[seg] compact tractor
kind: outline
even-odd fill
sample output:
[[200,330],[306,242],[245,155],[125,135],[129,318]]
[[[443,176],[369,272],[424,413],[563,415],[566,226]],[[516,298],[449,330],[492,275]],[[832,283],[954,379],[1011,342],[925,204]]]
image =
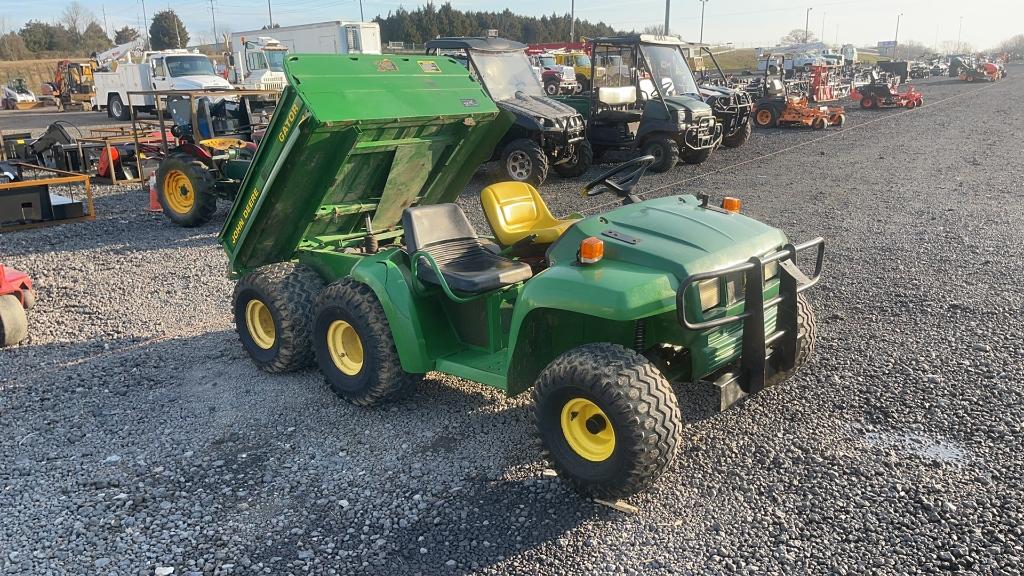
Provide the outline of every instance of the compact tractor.
[[[546,180],[550,166],[562,177],[574,177],[583,174],[592,165],[593,153],[585,138],[585,128],[583,120],[573,108],[548,96],[541,86],[525,53],[526,45],[501,38],[438,38],[425,43],[428,54],[457,54],[465,57],[463,61],[473,75],[481,84],[488,95],[514,122],[494,152],[493,160],[499,160],[506,178],[539,186]],[[427,76],[433,72],[423,70]]]
[[0,264],[0,347],[14,345],[25,339],[28,334],[26,311],[31,309],[36,301],[36,294],[32,286],[32,281],[26,273],[14,269]]
[[[155,173],[155,188],[162,211],[176,226],[191,227],[203,225],[211,219],[216,210],[217,199],[233,200],[257,146],[256,142],[269,120],[269,112],[278,96],[276,91],[250,90],[236,90],[229,93],[222,91],[160,91],[150,93],[158,98],[173,96],[168,102],[172,123],[170,132],[175,139],[173,143],[165,143],[167,149]],[[168,133],[163,128],[163,114],[160,114],[161,133]],[[133,127],[138,123],[133,110]]]
[[700,51],[708,56],[718,73],[717,79],[711,76],[702,56],[695,56],[691,59],[702,63],[702,69],[699,79],[699,87],[703,100],[710,105],[717,120],[722,127],[722,146],[734,148],[743,145],[749,138],[752,132],[751,114],[753,103],[751,96],[745,91],[733,88],[714,55],[708,47],[701,47]]
[[594,61],[619,61],[628,74],[607,74],[596,78],[590,94],[562,98],[587,117],[587,136],[597,156],[609,150],[627,150],[654,157],[653,172],[666,172],[681,160],[690,164],[702,164],[722,141],[723,129],[716,119],[711,105],[706,103],[682,52],[683,42],[676,37],[644,35],[591,39]]
[[829,126],[841,126],[845,124],[846,116],[842,107],[818,106],[811,106],[806,95],[798,96],[790,95],[787,90],[781,72],[784,66],[780,64],[777,68],[781,73],[777,76],[768,76],[770,66],[766,66],[763,88],[763,96],[755,103],[754,122],[758,127],[763,128],[782,126],[809,126],[814,129],[823,129]]
[[904,107],[911,110],[924,104],[923,94],[912,86],[908,85],[906,91],[900,92],[895,77],[890,81],[883,80],[877,71],[872,71],[869,83],[857,87],[856,91],[859,98],[861,108],[870,109],[877,109],[881,107]]
[[[655,159],[644,155],[612,168],[585,186],[586,196],[612,193],[622,206],[584,218],[555,218],[532,184],[513,181],[486,186],[479,198],[493,237],[479,234],[455,200],[507,131],[509,119],[455,59],[404,55],[290,55],[286,60],[287,88],[219,237],[236,281],[232,306],[241,345],[259,368],[282,373],[316,364],[333,392],[353,404],[369,407],[410,396],[426,373],[436,371],[475,381],[513,395],[533,389],[536,430],[555,471],[583,492],[607,498],[626,496],[648,487],[670,464],[684,438],[677,394],[669,381],[709,381],[718,386],[725,404],[785,379],[809,360],[815,343],[815,319],[804,291],[818,283],[825,251],[822,238],[794,244],[782,231],[740,214],[740,200],[680,194],[642,201],[635,187]],[[345,90],[358,81],[361,91]]]

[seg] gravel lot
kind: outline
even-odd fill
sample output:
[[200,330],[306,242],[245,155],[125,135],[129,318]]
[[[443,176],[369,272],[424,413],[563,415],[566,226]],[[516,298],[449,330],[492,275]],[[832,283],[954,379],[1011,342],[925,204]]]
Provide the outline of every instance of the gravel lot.
[[[253,368],[237,341],[229,311],[231,288],[215,225],[186,231],[144,211],[144,193],[98,186],[97,222],[0,235],[0,260],[33,274],[40,296],[26,344],[0,353],[0,574],[49,574],[181,574],[672,574],[676,573],[897,574],[958,571],[1012,575],[1024,572],[1024,293],[1024,171],[1020,95],[1024,66],[999,83],[978,85],[940,78],[920,82],[927,104],[919,110],[851,111],[845,129],[757,131],[744,149],[719,151],[704,165],[647,177],[645,188],[656,194],[704,191],[742,196],[745,213],[784,228],[796,241],[822,234],[828,242],[826,278],[810,295],[820,321],[817,356],[796,378],[724,413],[713,412],[703,393],[686,385],[677,389],[689,425],[684,449],[654,489],[629,500],[640,512],[627,515],[583,499],[546,474],[531,439],[528,397],[507,399],[487,388],[448,377],[429,378],[412,400],[379,410],[356,409],[333,396],[315,371],[272,377]],[[612,201],[611,196],[587,202],[577,195],[581,182],[553,178],[544,189],[556,214]],[[490,167],[468,187],[461,201],[482,226],[476,193],[496,172]]]

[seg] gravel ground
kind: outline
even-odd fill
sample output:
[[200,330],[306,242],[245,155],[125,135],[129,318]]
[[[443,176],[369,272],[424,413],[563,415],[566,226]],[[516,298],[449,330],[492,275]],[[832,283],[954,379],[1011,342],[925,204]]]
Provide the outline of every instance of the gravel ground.
[[[30,340],[0,354],[0,574],[250,574],[411,574],[932,573],[1018,574],[1024,571],[1024,355],[1022,246],[1024,166],[1021,161],[1021,67],[1011,67],[1009,79],[996,84],[966,84],[943,78],[921,81],[927,106],[914,111],[852,111],[845,129],[757,131],[745,148],[717,152],[707,164],[647,177],[644,187],[654,195],[697,190],[742,196],[745,213],[782,227],[797,241],[820,235],[828,239],[827,276],[810,295],[820,321],[816,358],[792,380],[724,413],[713,412],[703,393],[686,385],[677,389],[689,425],[684,449],[654,489],[628,500],[640,511],[627,515],[583,499],[546,474],[531,439],[528,397],[506,398],[486,388],[449,377],[432,376],[411,401],[378,410],[357,409],[333,397],[315,371],[276,377],[259,372],[245,357],[232,329],[225,257],[215,242],[217,225],[187,231],[142,211],[146,197],[137,191],[99,186],[96,222],[0,235],[0,261],[32,272],[41,300],[30,316]],[[580,182],[553,178],[543,190],[557,214],[610,202],[579,198]],[[495,170],[482,171],[460,200],[482,226],[476,195]]]

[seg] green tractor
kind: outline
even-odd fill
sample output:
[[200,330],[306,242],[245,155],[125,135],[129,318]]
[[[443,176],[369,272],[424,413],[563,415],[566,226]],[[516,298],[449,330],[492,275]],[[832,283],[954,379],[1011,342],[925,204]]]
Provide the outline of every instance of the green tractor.
[[[815,342],[814,315],[802,292],[817,283],[822,268],[823,240],[793,245],[781,231],[741,215],[735,198],[713,205],[707,196],[678,195],[642,201],[632,191],[654,159],[646,155],[611,169],[585,187],[588,197],[612,191],[622,206],[589,218],[556,219],[532,185],[521,181],[494,184],[481,191],[481,204],[494,236],[480,236],[455,201],[479,165],[487,159],[508,128],[508,120],[456,59],[429,56],[289,55],[284,68],[290,80],[220,236],[236,283],[232,307],[242,345],[258,366],[273,373],[317,365],[332,390],[354,405],[371,406],[409,396],[425,373],[436,370],[517,394],[533,389],[537,431],[553,468],[582,492],[605,498],[625,497],[649,486],[670,463],[682,440],[682,417],[670,380],[712,382],[721,389],[723,405],[782,380],[807,361]],[[813,253],[810,276],[795,265],[798,254]]]

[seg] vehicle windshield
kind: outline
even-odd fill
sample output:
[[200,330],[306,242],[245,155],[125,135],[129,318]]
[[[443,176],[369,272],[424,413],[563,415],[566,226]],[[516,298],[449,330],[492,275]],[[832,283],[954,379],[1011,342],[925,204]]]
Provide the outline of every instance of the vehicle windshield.
[[591,67],[591,62],[590,57],[584,54],[579,54],[574,56],[575,66],[580,67]]
[[264,53],[265,53],[269,69],[278,72],[283,71],[283,63],[287,54],[287,50],[265,50]]
[[474,68],[493,100],[509,100],[515,97],[516,92],[521,91],[527,95],[544,96],[543,90],[529,61],[524,52],[494,52],[474,51],[471,56]]
[[642,53],[650,68],[649,73],[659,81],[655,83],[659,92],[663,97],[668,96],[686,94],[699,94],[698,90],[691,71],[685,59],[677,46],[643,44],[641,48]]
[[555,58],[552,56],[539,56],[538,61],[541,66],[545,68],[554,68],[557,64]]
[[169,56],[165,58],[166,66],[170,77],[177,77],[197,75],[216,75],[213,64],[210,59],[205,56],[199,55],[192,55],[188,56]]

